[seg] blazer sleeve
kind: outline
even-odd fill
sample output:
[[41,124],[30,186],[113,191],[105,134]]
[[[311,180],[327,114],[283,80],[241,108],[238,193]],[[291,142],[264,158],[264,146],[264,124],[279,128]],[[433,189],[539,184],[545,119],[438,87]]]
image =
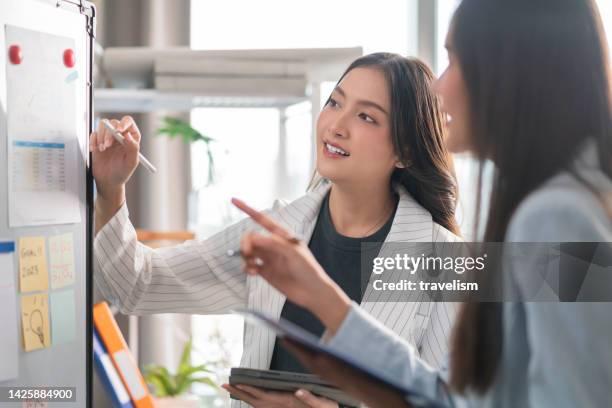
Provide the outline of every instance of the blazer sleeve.
[[[527,339],[527,344],[530,361],[527,381],[529,405],[534,407],[541,406],[600,406],[604,401],[608,401],[612,382],[612,355],[609,350],[612,335],[611,304],[603,302],[523,302]],[[549,191],[544,194],[537,194],[529,199],[518,209],[509,226],[507,242],[599,242],[609,250],[612,239],[610,220],[591,194],[583,192]],[[532,291],[519,270],[510,270],[510,277],[518,290],[525,292]],[[520,262],[520,269],[529,268],[528,262],[539,262],[536,255]],[[605,287],[612,288],[612,274],[606,282],[601,282]],[[578,374],[581,380],[576,380]]]
[[387,376],[393,378],[420,393],[431,400],[438,402],[442,406],[454,406],[453,399],[447,388],[444,376],[420,358],[416,349],[409,343],[360,308],[357,304],[353,304],[348,314],[336,333],[327,340],[327,345],[346,354],[359,356],[360,362],[373,369],[382,372]]
[[[238,248],[241,237],[248,229],[256,229],[253,222],[247,218],[204,240],[192,240],[176,246],[153,249],[137,241],[136,232],[129,219],[128,207],[124,204],[111,220],[99,231],[94,240],[94,273],[95,281],[104,296],[126,314],[147,314],[164,312],[175,312],[201,314],[225,313],[232,309],[246,306],[249,280],[243,271],[241,257],[227,257],[227,250]],[[280,206],[278,201],[274,207]]]

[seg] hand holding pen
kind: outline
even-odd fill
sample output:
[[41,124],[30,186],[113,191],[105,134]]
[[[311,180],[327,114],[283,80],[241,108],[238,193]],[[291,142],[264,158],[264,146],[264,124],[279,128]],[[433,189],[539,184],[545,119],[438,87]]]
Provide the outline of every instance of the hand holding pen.
[[97,131],[91,133],[89,146],[93,156],[93,173],[98,190],[111,192],[124,186],[129,179],[140,161],[149,171],[156,172],[155,168],[139,151],[141,134],[132,117],[124,116],[121,121],[104,119],[100,120]]
[[[139,163],[139,151],[141,134],[132,117],[126,116],[120,120],[111,120],[105,125],[105,120],[99,122],[98,129],[91,134],[89,146],[92,156],[92,170],[98,195],[96,206],[96,229],[100,228],[109,217],[113,215],[125,200],[125,185],[130,178]],[[116,135],[109,129],[109,124],[123,139],[123,144],[119,143]]]
[[[117,142],[121,145],[125,145],[125,137],[112,125],[108,119],[102,119],[101,122],[104,126],[110,133],[115,140]],[[142,153],[138,152],[139,163],[141,163],[146,169],[152,173],[156,173],[157,170]],[[129,130],[128,133],[129,136]]]

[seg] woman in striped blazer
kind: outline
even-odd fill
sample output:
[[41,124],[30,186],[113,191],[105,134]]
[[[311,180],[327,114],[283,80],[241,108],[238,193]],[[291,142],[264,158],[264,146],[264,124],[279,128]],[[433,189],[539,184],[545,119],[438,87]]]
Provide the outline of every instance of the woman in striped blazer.
[[[430,87],[435,77],[423,62],[393,54],[379,53],[362,57],[353,62],[341,77],[319,116],[316,130],[317,182],[306,195],[287,205],[278,201],[267,213],[292,234],[302,239],[333,281],[388,328],[415,346],[421,357],[438,368],[447,348],[447,337],[456,312],[452,304],[423,302],[418,297],[404,303],[378,301],[363,292],[369,279],[368,267],[383,242],[436,242],[457,240],[458,229],[455,221],[456,183],[451,159],[444,146],[442,119],[438,100]],[[94,249],[96,282],[104,295],[126,314],[141,314],[174,312],[203,314],[226,313],[232,309],[246,307],[286,318],[320,336],[324,327],[311,313],[291,302],[261,278],[245,275],[240,257],[228,257],[228,251],[237,249],[243,234],[256,226],[246,219],[205,240],[190,241],[170,248],[151,249],[137,242],[135,231],[129,220],[124,187],[136,167],[140,133],[132,118],[125,117],[120,121],[111,121],[128,141],[123,147],[102,127],[92,134],[90,148],[93,153],[93,171],[97,188]],[[245,328],[242,367],[303,371],[296,359],[276,344],[275,334],[263,328],[249,325]],[[274,393],[256,389],[225,386],[233,395],[256,407],[319,406],[337,406],[332,402],[307,395],[301,399],[289,393]],[[377,242],[372,251],[363,254],[366,266],[360,274],[363,242]],[[325,294],[312,293],[324,308]]]

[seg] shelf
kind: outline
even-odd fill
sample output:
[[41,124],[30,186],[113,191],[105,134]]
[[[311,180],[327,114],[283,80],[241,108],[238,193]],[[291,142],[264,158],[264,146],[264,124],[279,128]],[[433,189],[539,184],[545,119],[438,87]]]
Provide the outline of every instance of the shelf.
[[166,92],[150,89],[119,89],[99,88],[94,90],[94,108],[97,113],[114,112],[130,112],[139,113],[163,110],[174,111],[187,111],[199,107],[240,108],[282,108],[309,100],[307,96],[300,97],[296,96],[253,96],[203,95],[195,93],[176,93]]
[[321,82],[337,80],[352,60],[362,55],[361,47],[346,48],[230,50],[192,50],[184,47],[160,49],[142,47],[106,48],[99,61],[99,70],[103,78],[96,83],[108,84],[109,88],[96,88],[94,94],[95,110],[100,113],[115,112],[126,112],[143,113],[157,111],[186,111],[199,107],[240,108],[274,108],[281,109],[304,101],[317,100],[319,94],[316,88]]

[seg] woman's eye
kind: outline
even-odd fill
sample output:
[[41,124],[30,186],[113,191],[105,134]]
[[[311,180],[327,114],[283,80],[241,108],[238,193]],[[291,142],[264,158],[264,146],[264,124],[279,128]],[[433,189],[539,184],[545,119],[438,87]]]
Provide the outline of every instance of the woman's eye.
[[337,107],[338,105],[337,101],[330,97],[328,101],[328,106],[333,107]]
[[374,119],[368,115],[364,113],[360,113],[362,114],[359,114],[359,117],[365,121],[369,123],[375,123]]

